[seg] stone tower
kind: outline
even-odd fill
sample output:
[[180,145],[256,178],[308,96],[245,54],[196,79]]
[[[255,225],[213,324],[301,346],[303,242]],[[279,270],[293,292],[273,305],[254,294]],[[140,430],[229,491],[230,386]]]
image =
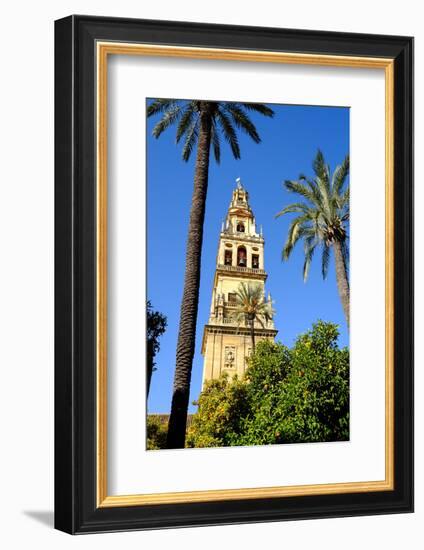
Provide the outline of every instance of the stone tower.
[[[251,340],[249,327],[243,324],[239,325],[230,317],[236,300],[235,294],[241,282],[260,285],[263,289],[264,299],[271,301],[270,295],[265,299],[265,282],[267,277],[264,267],[264,240],[261,230],[258,234],[254,215],[249,204],[249,196],[238,178],[236,188],[233,192],[226,219],[221,228],[212,295],[209,323],[205,324],[202,345],[202,355],[204,356],[203,385],[206,380],[219,378],[222,372],[227,372],[231,377],[236,374],[241,378],[247,366],[247,358],[251,352]],[[255,321],[255,341],[263,339],[274,340],[277,333],[273,320],[263,321],[264,327]]]

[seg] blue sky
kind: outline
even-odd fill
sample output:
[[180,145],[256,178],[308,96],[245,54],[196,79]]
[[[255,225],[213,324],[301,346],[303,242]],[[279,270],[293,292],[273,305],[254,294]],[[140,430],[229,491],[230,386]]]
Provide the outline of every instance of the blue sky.
[[[287,192],[281,183],[286,179],[297,179],[300,173],[312,175],[312,161],[320,147],[332,171],[349,152],[349,109],[345,107],[330,107],[287,105],[271,105],[276,115],[271,119],[250,113],[262,139],[260,144],[253,143],[248,137],[239,134],[241,160],[235,160],[227,146],[223,142],[220,165],[211,159],[203,246],[199,309],[197,324],[196,347],[193,365],[190,404],[200,393],[203,364],[201,345],[203,328],[208,319],[220,228],[227,211],[236,177],[240,177],[250,196],[250,201],[258,226],[262,224],[265,241],[265,268],[268,273],[266,288],[272,295],[276,312],[275,323],[278,330],[277,340],[289,345],[318,319],[334,322],[340,326],[340,345],[348,345],[348,332],[337,290],[333,257],[331,261],[328,276],[324,282],[321,275],[320,256],[316,253],[307,283],[302,282],[303,248],[300,242],[288,261],[281,262],[281,251],[286,238],[291,215],[275,219],[275,214],[289,203],[296,202],[296,196]],[[154,307],[168,317],[168,329],[161,339],[161,349],[156,358],[157,369],[153,374],[147,411],[166,413],[170,410],[181,297],[183,288],[185,249],[193,182],[195,154],[187,164],[181,159],[181,146],[175,144],[175,127],[170,128],[158,139],[152,138],[152,128],[159,118],[155,116],[147,120],[147,198],[148,202],[147,239],[147,266],[148,280],[147,295]],[[190,406],[191,413],[196,407]]]

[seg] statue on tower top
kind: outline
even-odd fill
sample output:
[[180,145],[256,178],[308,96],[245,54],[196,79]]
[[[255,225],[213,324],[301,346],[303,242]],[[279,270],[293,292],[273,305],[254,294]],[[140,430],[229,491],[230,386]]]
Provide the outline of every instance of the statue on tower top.
[[242,178],[238,177],[236,178],[237,188],[237,189],[242,190],[243,188],[241,181],[241,179]]

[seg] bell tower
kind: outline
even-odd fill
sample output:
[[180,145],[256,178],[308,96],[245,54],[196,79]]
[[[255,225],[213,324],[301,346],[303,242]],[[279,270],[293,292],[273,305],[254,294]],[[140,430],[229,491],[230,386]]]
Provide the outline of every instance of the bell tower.
[[[231,378],[236,374],[240,377],[244,374],[247,364],[246,358],[251,354],[251,344],[250,329],[246,326],[237,324],[231,315],[234,310],[236,299],[236,292],[241,282],[261,285],[265,300],[271,301],[271,296],[265,297],[265,283],[267,276],[264,266],[264,240],[261,229],[258,234],[255,219],[249,203],[249,195],[238,178],[236,187],[233,191],[226,218],[222,225],[220,233],[209,320],[204,329],[202,345],[202,353],[204,357],[203,382],[220,377],[223,372],[227,372]],[[277,333],[272,320],[263,321],[264,327],[255,321],[255,340],[274,339]]]

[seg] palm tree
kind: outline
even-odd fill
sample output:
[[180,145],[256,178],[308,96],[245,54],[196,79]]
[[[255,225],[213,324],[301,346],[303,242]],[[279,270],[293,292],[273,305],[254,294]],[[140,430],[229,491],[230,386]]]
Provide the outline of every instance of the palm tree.
[[260,137],[248,114],[249,110],[272,118],[274,112],[264,104],[203,101],[183,101],[172,99],[154,99],[147,108],[147,116],[160,114],[161,118],[153,129],[153,136],[157,138],[170,126],[176,125],[176,142],[183,140],[182,159],[188,161],[197,144],[194,181],[187,242],[184,287],[181,308],[172,401],[168,430],[167,448],[184,448],[192,365],[195,346],[195,339],[199,292],[201,255],[206,198],[207,194],[210,150],[211,146],[218,164],[220,160],[221,148],[220,140],[221,136],[228,143],[235,158],[240,159],[240,149],[236,129],[243,131],[256,143],[260,143]]
[[349,260],[348,237],[349,205],[349,184],[345,184],[349,171],[349,156],[346,156],[342,164],[337,167],[331,177],[329,165],[325,161],[322,153],[319,149],[313,163],[314,178],[310,179],[301,174],[298,181],[284,181],[286,189],[303,197],[304,201],[289,205],[277,214],[277,217],[290,213],[298,214],[289,227],[287,239],[283,249],[283,260],[287,260],[297,242],[302,239],[304,243],[305,259],[303,269],[303,277],[306,282],[314,253],[317,247],[321,247],[322,253],[322,275],[325,280],[327,275],[331,248],[334,252],[337,286],[347,323],[349,326],[349,303],[350,297],[348,268]]
[[240,283],[238,289],[235,293],[235,309],[232,313],[231,317],[239,325],[244,322],[250,329],[250,333],[252,344],[252,355],[255,351],[255,320],[264,328],[266,322],[272,318],[274,313],[271,301],[265,301],[263,288],[258,284],[250,284]]

